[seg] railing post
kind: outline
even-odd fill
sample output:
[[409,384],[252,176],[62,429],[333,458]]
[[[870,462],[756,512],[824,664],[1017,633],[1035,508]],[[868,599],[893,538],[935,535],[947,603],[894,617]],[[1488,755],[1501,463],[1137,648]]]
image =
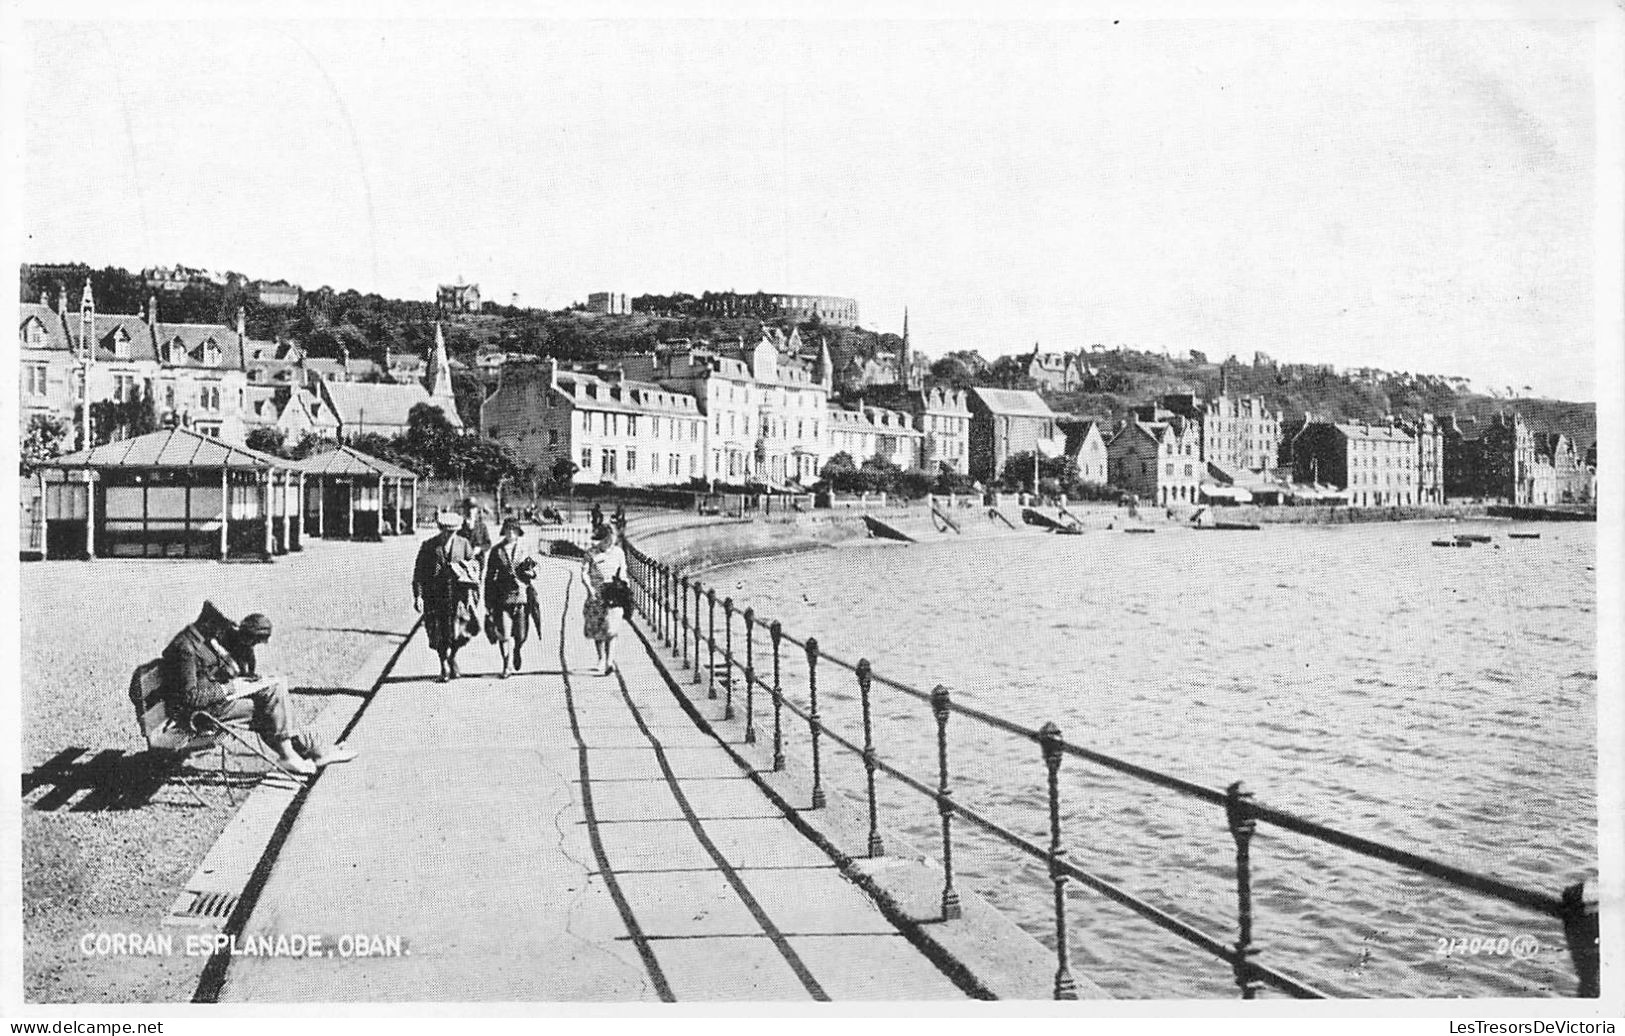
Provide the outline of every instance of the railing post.
[[1571,959],[1578,978],[1577,998],[1600,998],[1599,895],[1599,890],[1594,880],[1572,885],[1564,889],[1562,895],[1564,932]]
[[746,701],[745,742],[754,744],[756,740],[756,734],[754,728],[754,686],[755,682],[754,659],[754,629],[755,617],[753,608],[747,607],[743,614],[746,638],[746,660],[745,667]]
[[693,640],[694,658],[693,683],[697,685],[702,681],[702,675],[701,653],[704,627],[704,618],[702,612],[703,589],[699,581],[695,580],[693,586],[694,593]]
[[951,832],[952,810],[952,792],[949,786],[947,723],[949,715],[950,691],[945,685],[936,685],[931,694],[931,706],[936,723],[939,770],[937,804],[941,819],[942,841],[942,860],[945,877],[941,903],[943,921],[959,919],[962,914],[960,900],[953,882],[953,866]]
[[708,699],[714,700],[717,696],[715,682],[715,668],[716,646],[715,629],[716,597],[715,588],[708,588],[706,594],[708,605],[708,634],[707,638],[708,656]]
[[866,657],[857,663],[856,674],[859,686],[864,739],[863,762],[865,767],[869,816],[868,853],[870,857],[884,856],[884,850],[878,827],[875,779],[876,759],[872,733],[871,704],[872,666]]
[[673,658],[678,658],[680,654],[679,642],[680,632],[678,626],[677,575],[675,568],[667,567],[666,574],[667,639]]
[[812,750],[812,772],[813,782],[811,800],[811,809],[823,808],[826,804],[821,778],[820,735],[820,721],[817,700],[816,666],[818,655],[818,644],[816,638],[808,637],[805,648],[808,666],[809,704],[809,725]]
[[773,684],[772,689],[773,711],[773,772],[782,771],[784,763],[781,721],[782,693],[780,675],[782,627],[779,620],[774,620],[769,627],[773,650]]
[[732,696],[732,690],[735,680],[735,664],[732,652],[732,628],[731,621],[734,608],[732,596],[725,598],[723,605],[725,620],[725,651],[724,720],[731,720],[735,718]]
[[1236,873],[1238,924],[1238,937],[1234,947],[1233,965],[1235,981],[1244,1000],[1254,999],[1262,985],[1254,976],[1251,960],[1260,951],[1253,944],[1253,923],[1251,888],[1250,843],[1256,827],[1252,806],[1253,795],[1240,780],[1228,786],[1225,804],[1228,825],[1236,844]]
[[685,575],[679,581],[681,604],[681,634],[680,639],[683,665],[687,666],[689,662],[689,639],[690,635],[689,620],[689,608],[688,603],[690,583],[689,577]]
[[1061,731],[1054,722],[1046,722],[1039,732],[1041,750],[1047,770],[1050,825],[1049,873],[1053,884],[1057,965],[1052,996],[1056,1000],[1077,1000],[1076,982],[1069,968],[1066,915],[1066,875],[1061,866],[1066,855],[1062,842],[1058,777],[1061,760]]

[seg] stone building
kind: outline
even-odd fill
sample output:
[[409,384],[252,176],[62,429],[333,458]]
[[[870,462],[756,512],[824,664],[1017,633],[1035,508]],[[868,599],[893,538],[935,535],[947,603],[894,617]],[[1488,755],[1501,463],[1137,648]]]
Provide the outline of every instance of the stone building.
[[276,281],[254,281],[251,286],[262,306],[280,308],[296,306],[300,299],[300,289],[298,285],[280,279]]
[[[406,380],[398,383],[379,380],[361,381],[351,366],[357,362],[366,363],[375,375],[381,370],[373,361],[351,361],[347,354],[337,361],[306,358],[301,361],[301,367],[310,372],[306,384],[322,407],[315,413],[326,413],[334,424],[338,438],[349,440],[363,434],[399,435],[408,430],[410,411],[419,404],[428,404],[440,409],[454,429],[460,430],[465,426],[458,411],[452,386],[450,364],[441,327],[437,322],[434,349],[424,381]],[[327,427],[324,419],[316,427]]]
[[1103,486],[1109,482],[1109,455],[1105,438],[1097,421],[1091,420],[1063,420],[1059,423],[1066,436],[1066,455],[1073,460],[1080,481]]
[[1413,435],[1395,424],[1337,423],[1318,421],[1306,414],[1306,422],[1293,441],[1294,481],[1316,485],[1329,485],[1346,490],[1349,506],[1392,506],[1413,505],[1418,502],[1419,464],[1418,448]]
[[809,483],[816,480],[826,457],[825,440],[829,391],[827,364],[817,361],[810,365],[800,357],[801,343],[798,332],[787,338],[775,328],[764,330],[761,338],[746,356],[741,344],[741,359],[746,360],[760,398],[755,449],[756,470],[761,480],[783,488],[790,482]]
[[1191,393],[1165,394],[1159,401],[1163,409],[1195,422],[1199,427],[1201,457],[1204,463],[1215,465],[1232,476],[1246,472],[1259,473],[1276,467],[1282,436],[1282,414],[1278,411],[1270,411],[1261,397],[1231,397],[1223,384],[1220,395],[1204,402]]
[[1036,392],[1028,390],[1007,390],[984,388],[971,388],[966,400],[971,414],[969,441],[969,475],[985,483],[995,481],[1003,476],[1008,459],[1012,454],[1035,451],[1044,456],[1055,457],[1063,455],[1065,448],[1064,436],[1059,433],[1056,415]]
[[1025,374],[1036,382],[1040,391],[1070,391],[1081,386],[1088,373],[1087,363],[1082,354],[1055,352],[1040,352],[1036,342],[1034,350],[1024,358]]
[[587,312],[609,315],[627,315],[632,313],[631,297],[627,293],[607,292],[593,292],[587,296]]
[[786,319],[798,323],[804,323],[815,319],[832,326],[855,327],[858,323],[858,308],[856,300],[844,297],[783,293],[768,293],[706,292],[698,301],[696,307],[703,314],[718,316],[751,316]]
[[575,465],[574,482],[633,486],[677,485],[703,475],[702,458],[705,451],[705,416],[700,413],[695,397],[654,383],[628,379],[620,369],[602,368],[591,371],[561,370],[555,361],[515,367],[481,407],[481,431],[548,473],[563,459]]
[[1552,503],[1592,503],[1592,473],[1582,461],[1574,441],[1559,431],[1534,434],[1537,465],[1549,465],[1552,469]]
[[1470,418],[1464,422],[1451,415],[1443,427],[1445,454],[1445,490],[1449,497],[1495,500],[1518,505],[1536,503],[1536,448],[1534,434],[1519,414],[1498,413],[1486,424]]
[[[740,484],[758,477],[757,448],[765,389],[756,382],[746,361],[711,349],[689,346],[683,348],[624,358],[620,362],[626,378],[657,384],[670,391],[693,396],[704,419],[699,477],[723,483]],[[821,436],[823,419],[820,413],[817,424]]]
[[1169,414],[1162,420],[1147,421],[1133,415],[1117,430],[1106,445],[1109,484],[1124,490],[1136,497],[1161,506],[1199,503],[1204,469],[1200,456],[1200,432],[1196,423],[1182,416]]
[[478,284],[464,284],[460,278],[456,284],[438,286],[437,295],[437,305],[442,313],[478,313],[481,308],[480,290]]
[[1420,504],[1443,504],[1445,499],[1444,473],[1445,469],[1445,448],[1443,428],[1431,413],[1424,413],[1417,419],[1401,422],[1400,427],[1410,434],[1416,443],[1417,451],[1417,470],[1416,501]]
[[25,303],[21,305],[19,329],[19,406],[20,434],[25,434],[34,417],[52,418],[70,424],[75,416],[80,384],[79,362],[67,330],[65,313],[53,309],[43,298],[40,303]]

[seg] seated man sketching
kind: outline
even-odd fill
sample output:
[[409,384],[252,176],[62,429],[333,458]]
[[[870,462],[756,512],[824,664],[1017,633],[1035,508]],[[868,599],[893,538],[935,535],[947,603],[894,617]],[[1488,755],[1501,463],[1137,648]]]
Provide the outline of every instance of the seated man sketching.
[[173,638],[163,653],[170,718],[200,732],[209,725],[193,723],[193,714],[202,712],[222,724],[245,719],[275,753],[279,766],[292,773],[311,774],[319,767],[353,760],[355,753],[347,749],[322,747],[313,735],[293,725],[283,679],[258,675],[254,650],[270,640],[272,629],[269,618],[255,612],[236,625],[206,601],[200,616]]

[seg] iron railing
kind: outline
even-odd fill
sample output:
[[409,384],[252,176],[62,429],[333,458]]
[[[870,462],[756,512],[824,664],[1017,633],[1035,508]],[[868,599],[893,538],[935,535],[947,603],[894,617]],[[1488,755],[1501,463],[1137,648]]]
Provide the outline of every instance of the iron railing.
[[[811,757],[810,807],[825,807],[823,744],[826,740],[860,759],[865,773],[869,856],[883,855],[875,777],[880,773],[935,803],[939,815],[943,881],[939,914],[944,921],[960,917],[960,900],[954,884],[954,819],[958,819],[1045,865],[1053,890],[1056,966],[1052,993],[1056,999],[1076,999],[1076,984],[1070,968],[1066,917],[1068,881],[1075,881],[1228,965],[1242,999],[1253,999],[1265,985],[1295,998],[1324,998],[1329,994],[1261,960],[1253,936],[1251,840],[1260,823],[1438,880],[1444,884],[1561,921],[1577,979],[1577,997],[1600,996],[1596,883],[1583,881],[1553,893],[1516,885],[1335,828],[1256,801],[1241,780],[1219,790],[1068,742],[1054,722],[1035,730],[952,700],[950,688],[939,684],[929,693],[877,674],[867,658],[852,663],[825,652],[814,638],[796,639],[775,620],[764,623],[751,607],[739,611],[730,595],[720,599],[724,625],[720,642],[716,626],[718,591],[627,544],[626,552],[636,605],[650,627],[686,665],[693,650],[693,683],[707,682],[707,698],[716,699],[719,668],[726,719],[734,718],[734,676],[743,676],[747,741],[755,742],[755,695],[758,690],[771,696],[774,772],[784,769],[784,712],[806,723]],[[1079,760],[1220,809],[1235,847],[1236,935],[1228,942],[1068,860],[1061,820],[1060,770],[1066,758]],[[1035,745],[1047,776],[1048,845],[1040,845],[955,799],[951,782],[949,718],[954,715]],[[876,684],[927,705],[935,722],[937,769],[935,783],[922,780],[879,758],[873,738],[872,695]],[[826,727],[819,712],[819,662],[850,673],[857,683],[864,743],[859,744]],[[806,660],[807,708],[788,698],[781,685],[781,651],[786,643],[802,651]],[[754,651],[756,626],[767,628],[772,651],[771,682],[759,674]],[[746,651],[742,665],[734,655],[733,628],[736,611],[744,621]]]

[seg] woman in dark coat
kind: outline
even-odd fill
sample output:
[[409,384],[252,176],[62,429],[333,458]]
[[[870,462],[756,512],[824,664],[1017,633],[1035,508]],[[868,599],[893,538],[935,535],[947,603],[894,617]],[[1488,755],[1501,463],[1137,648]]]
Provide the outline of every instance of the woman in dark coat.
[[522,651],[526,639],[531,585],[537,569],[537,561],[526,552],[523,543],[523,528],[517,520],[509,519],[501,526],[501,538],[487,555],[484,586],[484,597],[490,633],[495,637],[502,655],[500,678],[506,679],[510,671],[517,672],[522,668]]
[[461,677],[456,662],[456,653],[479,629],[477,607],[479,590],[479,561],[475,549],[467,539],[457,534],[463,520],[453,512],[443,512],[436,518],[440,533],[420,546],[414,569],[413,586],[414,606],[423,612],[426,638],[440,659],[440,682]]

